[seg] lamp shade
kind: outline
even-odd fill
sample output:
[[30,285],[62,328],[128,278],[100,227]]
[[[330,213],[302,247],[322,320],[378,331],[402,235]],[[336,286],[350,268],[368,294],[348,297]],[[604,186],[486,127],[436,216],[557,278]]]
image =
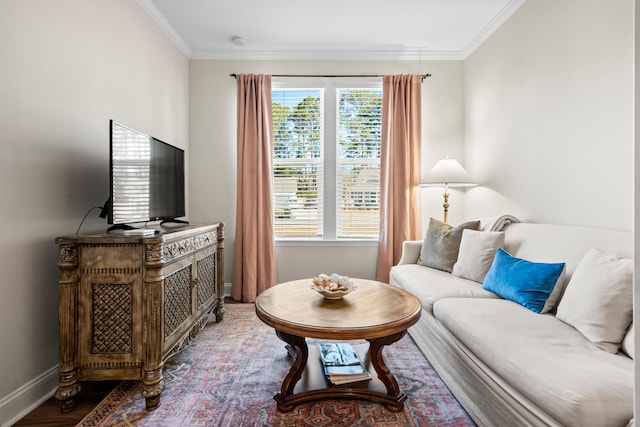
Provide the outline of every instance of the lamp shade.
[[438,161],[425,177],[421,181],[420,185],[423,186],[440,185],[444,184],[450,187],[463,187],[476,185],[469,174],[460,164],[456,159],[447,158]]

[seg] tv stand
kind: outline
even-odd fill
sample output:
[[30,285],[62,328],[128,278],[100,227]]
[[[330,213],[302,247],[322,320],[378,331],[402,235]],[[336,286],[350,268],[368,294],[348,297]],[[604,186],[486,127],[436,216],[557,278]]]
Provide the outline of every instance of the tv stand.
[[166,360],[186,347],[192,338],[207,324],[210,314],[214,313],[216,322],[222,321],[224,312],[224,223],[192,224],[173,231],[167,230],[151,236],[126,236],[103,233],[66,236],[55,239],[58,246],[59,340],[58,387],[54,396],[61,402],[61,412],[69,412],[75,408],[82,381],[113,380],[141,380],[147,409],[155,409],[159,404],[164,387],[163,366]]

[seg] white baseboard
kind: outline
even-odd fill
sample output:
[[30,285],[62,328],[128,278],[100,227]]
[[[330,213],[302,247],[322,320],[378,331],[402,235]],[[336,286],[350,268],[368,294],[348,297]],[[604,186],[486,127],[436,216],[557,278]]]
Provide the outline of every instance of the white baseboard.
[[230,297],[231,295],[231,283],[224,283],[224,296],[226,297]]
[[0,426],[5,427],[9,427],[21,419],[52,396],[53,396],[58,384],[58,366],[56,365],[36,378],[16,390],[9,395],[0,400]]

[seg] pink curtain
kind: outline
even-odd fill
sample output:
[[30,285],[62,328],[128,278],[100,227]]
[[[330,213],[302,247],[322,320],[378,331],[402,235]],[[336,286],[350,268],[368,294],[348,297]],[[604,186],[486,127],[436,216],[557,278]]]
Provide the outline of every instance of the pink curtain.
[[421,205],[419,189],[421,157],[421,75],[399,75],[397,76],[385,76],[383,80],[382,142],[381,153],[381,196],[380,229],[376,280],[388,283],[390,268],[400,260],[403,240],[415,240],[421,238]]
[[232,281],[232,299],[245,302],[253,302],[259,293],[276,283],[275,250],[272,210],[272,116],[271,75],[243,75],[236,75],[237,85],[237,192],[234,259]]

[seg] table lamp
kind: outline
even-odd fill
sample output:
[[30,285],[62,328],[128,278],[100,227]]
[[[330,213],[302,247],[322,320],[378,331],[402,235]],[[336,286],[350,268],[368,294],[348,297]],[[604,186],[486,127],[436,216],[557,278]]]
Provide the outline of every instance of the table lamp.
[[435,165],[423,179],[420,184],[422,186],[427,186],[444,185],[444,201],[443,205],[444,211],[444,223],[448,223],[448,212],[449,204],[448,200],[449,196],[448,187],[464,187],[476,185],[467,171],[462,167],[458,161],[447,156],[447,158],[439,160]]

